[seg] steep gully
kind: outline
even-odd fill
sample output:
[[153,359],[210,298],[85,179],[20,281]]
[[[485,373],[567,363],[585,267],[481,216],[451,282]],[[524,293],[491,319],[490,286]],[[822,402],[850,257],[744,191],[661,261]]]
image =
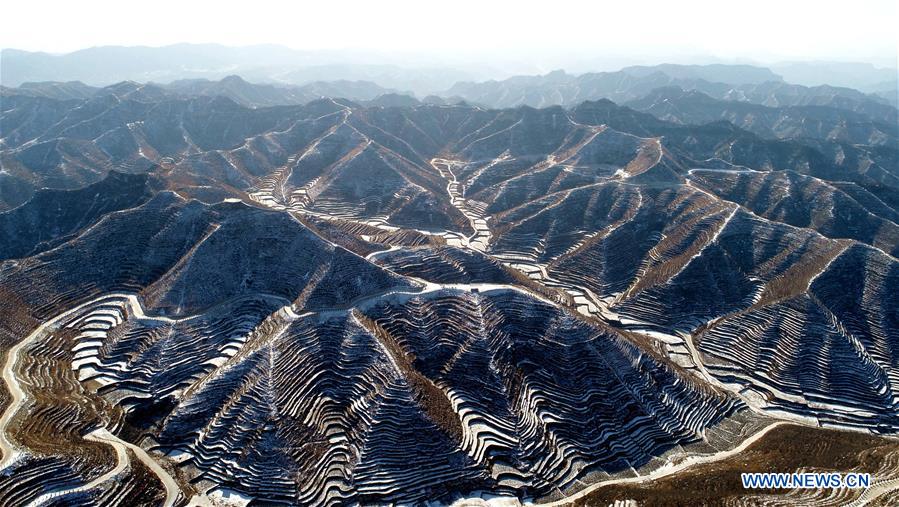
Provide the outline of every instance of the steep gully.
[[[457,180],[457,169],[466,165],[465,161],[434,157],[429,163],[446,182],[446,192],[452,206],[468,219],[474,233],[468,236],[452,231],[417,231],[423,234],[441,236],[448,245],[471,250],[489,256],[546,288],[563,291],[571,298],[575,310],[585,316],[597,319],[618,328],[641,334],[652,340],[660,342],[672,361],[719,389],[730,392],[743,400],[750,409],[765,417],[771,417],[747,391],[736,392],[721,382],[707,371],[692,337],[685,333],[667,334],[654,329],[651,323],[621,318],[608,309],[609,303],[585,288],[558,281],[548,275],[547,266],[526,258],[494,255],[489,250],[492,235],[485,210],[465,197],[463,184]],[[784,424],[793,424],[816,427],[815,422],[804,417],[783,413],[777,416],[783,420],[772,423],[748,438],[735,448],[708,455],[694,456],[675,466],[666,466],[648,475],[600,482],[570,496],[546,505],[564,505],[576,500],[605,485],[641,482],[676,474],[693,465],[726,459],[742,451],[763,437],[771,430]],[[298,160],[294,156],[282,170],[277,172],[259,187],[259,191],[250,194],[251,199],[269,208],[329,220],[355,220],[344,216],[335,216],[308,209],[314,198],[309,192],[315,181],[294,192],[287,201],[277,198],[275,188],[279,189],[284,197],[283,185],[288,168]],[[899,482],[887,480],[878,482],[852,505],[862,505],[888,492],[899,488]],[[400,229],[384,220],[358,221],[389,232]],[[657,151],[653,166],[662,162],[663,150],[660,139],[653,139],[651,145]],[[384,254],[402,247],[392,246],[369,254],[365,257],[372,262]],[[733,212],[705,245],[711,244],[741,206],[734,204]],[[551,154],[537,168],[563,162]],[[469,290],[477,285],[457,284],[453,288]],[[439,288],[438,284],[427,283],[424,293]],[[502,161],[508,156],[504,154],[487,165],[491,166]],[[566,159],[574,156],[585,143],[566,155]],[[494,286],[503,289],[524,290],[515,286]],[[626,181],[628,175],[616,173],[616,177]],[[602,127],[593,132],[593,137],[602,131]],[[688,179],[686,185],[696,188]],[[526,290],[534,297],[538,294]]]
[[[577,312],[664,342],[669,348],[685,350],[677,363],[719,388],[726,388],[705,370],[700,355],[689,336],[665,334],[648,330],[648,323],[622,321],[607,309],[607,304],[589,290],[553,280],[547,273],[546,266],[526,259],[493,257],[497,260],[547,288],[564,291],[572,298]],[[9,424],[28,399],[17,377],[16,368],[20,354],[36,341],[46,336],[79,312],[100,300],[115,296],[127,298],[133,310],[142,313],[141,305],[133,294],[102,296],[65,312],[42,324],[27,337],[10,349],[1,375],[11,395],[11,401],[0,418],[0,450],[4,451],[0,470],[7,468],[23,455],[8,438]],[[492,236],[487,217],[483,210],[466,199],[455,172],[464,162],[434,157],[429,163],[446,182],[446,190],[452,206],[468,219],[474,232],[470,237],[453,231],[417,231],[430,235],[442,235],[448,245],[472,250],[487,255]],[[121,440],[104,428],[98,428],[84,437],[90,440],[107,443],[115,449],[117,462],[112,469],[87,484],[73,489],[50,492],[35,500],[31,505],[38,505],[63,495],[91,489],[117,476],[127,464],[129,450],[161,480],[166,492],[165,506],[174,505],[181,493],[178,483],[140,447]],[[315,180],[286,197],[284,185],[292,166],[305,155],[289,157],[287,164],[261,180],[256,192],[250,194],[251,199],[266,207],[299,215],[308,215],[327,220],[347,220],[347,218],[311,210],[308,206],[312,199],[309,192]],[[677,465],[660,468],[648,475],[600,482],[564,499],[545,505],[562,505],[583,497],[605,485],[641,482],[675,474],[692,465],[725,459],[744,450],[773,429],[787,423],[779,420],[749,437],[735,448],[713,454],[692,457]],[[437,290],[512,290],[526,292],[532,296],[545,298],[519,286],[495,284],[462,284],[442,285],[422,281],[426,285],[419,291],[393,291],[376,295],[374,299],[395,295],[423,294]],[[899,480],[877,482],[852,505],[861,505],[899,487]],[[379,219],[363,223],[387,231],[399,229]],[[370,260],[399,247],[391,247],[366,256]],[[312,150],[318,142],[335,130],[336,125],[306,151]],[[797,418],[795,423],[810,425],[809,421]],[[545,163],[551,164],[559,161],[549,159]],[[341,125],[346,125],[347,112]],[[659,144],[659,161],[662,152]],[[365,300],[353,304],[365,304]],[[755,410],[752,403],[746,404]]]

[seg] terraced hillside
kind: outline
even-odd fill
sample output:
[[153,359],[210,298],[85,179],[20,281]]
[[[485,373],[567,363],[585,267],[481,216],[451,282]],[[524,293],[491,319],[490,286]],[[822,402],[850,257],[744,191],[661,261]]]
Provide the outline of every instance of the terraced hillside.
[[[884,122],[894,129],[896,118],[896,108],[890,105],[891,101],[874,94],[866,94],[854,89],[829,85],[807,86],[789,83],[767,68],[736,65],[713,65],[698,66],[663,64],[649,67],[637,66],[627,67],[615,72],[592,72],[576,75],[555,71],[539,76],[517,76],[497,81],[455,83],[444,95],[460,98],[473,103],[500,108],[521,106],[544,107],[556,105],[572,107],[585,101],[607,99],[620,103],[655,104],[659,88],[676,88],[706,95],[732,103],[730,107],[746,110],[746,106],[752,104],[774,108],[815,106],[822,112],[832,109],[856,112],[868,117],[864,121]],[[677,114],[690,116],[704,114],[703,108],[692,110],[685,108]],[[674,113],[674,104],[658,104],[670,113]]]
[[686,91],[678,87],[664,87],[627,104],[631,107],[650,113],[662,119],[689,124],[701,124],[726,119],[732,123],[764,137],[784,139],[797,138],[814,138],[838,140],[854,144],[877,145],[887,144],[896,145],[898,128],[895,119],[887,115],[881,118],[869,116],[852,110],[818,104],[789,105],[778,107],[733,100],[718,100],[697,90]]
[[176,95],[127,82],[80,97],[60,99],[4,90],[0,158],[0,346],[5,353],[0,424],[0,504],[179,505],[228,500],[305,505],[443,503],[492,495],[539,503],[560,499],[609,480],[672,473],[686,461],[713,462],[781,422],[897,438],[899,426],[899,154],[892,140],[872,134],[857,138],[770,135],[724,121],[694,126],[688,117],[663,119],[602,100],[573,107],[490,109],[465,105],[364,106],[342,99],[320,99],[304,105],[248,108],[221,97]]

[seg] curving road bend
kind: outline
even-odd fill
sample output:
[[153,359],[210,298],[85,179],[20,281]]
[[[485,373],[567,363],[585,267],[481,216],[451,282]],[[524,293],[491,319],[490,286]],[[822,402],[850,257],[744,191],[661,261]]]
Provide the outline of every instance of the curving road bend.
[[49,492],[42,495],[30,502],[26,507],[37,507],[51,500],[67,495],[87,491],[96,487],[105,482],[114,478],[124,470],[128,463],[128,459],[125,447],[114,443],[114,437],[106,428],[100,428],[89,433],[84,436],[85,440],[101,442],[112,445],[116,453],[116,465],[112,469],[86,484],[72,488],[61,489]]
[[107,443],[117,448],[117,453],[119,448],[126,448],[131,450],[139,460],[151,470],[161,480],[165,490],[166,496],[163,505],[166,507],[172,507],[181,495],[181,490],[177,483],[169,473],[154,460],[149,455],[145,450],[138,446],[122,440],[107,431],[108,434]]
[[[22,456],[22,452],[9,440],[8,431],[9,424],[28,397],[22,389],[16,374],[16,366],[21,352],[49,329],[57,329],[59,324],[78,312],[100,301],[119,297],[127,299],[132,309],[137,308],[136,315],[141,316],[143,312],[135,296],[128,294],[107,294],[86,302],[43,323],[30,334],[10,349],[2,370],[2,378],[11,396],[10,403],[0,417],[0,449],[3,453],[3,458],[0,462],[0,470],[7,468]],[[179,486],[169,473],[150,457],[148,453],[136,445],[123,441],[104,428],[99,428],[85,435],[84,439],[106,443],[114,448],[117,456],[117,464],[113,469],[83,486],[46,493],[31,502],[28,507],[36,507],[54,498],[67,494],[89,490],[119,474],[128,465],[128,456],[126,451],[130,449],[141,462],[157,475],[165,488],[166,494],[164,505],[168,507],[173,506],[182,493]]]
[[44,322],[25,338],[9,349],[2,371],[2,377],[11,396],[10,402],[0,418],[0,449],[3,453],[3,458],[0,462],[0,470],[6,469],[22,454],[8,438],[8,426],[12,419],[24,403],[26,395],[22,390],[15,373],[15,368],[18,361],[20,351],[28,346],[49,328],[80,310],[88,305],[105,298],[106,296],[93,300],[61,314],[48,321]]

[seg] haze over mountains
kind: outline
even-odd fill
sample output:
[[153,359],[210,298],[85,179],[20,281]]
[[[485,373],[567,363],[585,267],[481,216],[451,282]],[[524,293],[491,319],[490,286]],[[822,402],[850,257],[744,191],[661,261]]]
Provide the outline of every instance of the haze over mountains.
[[[320,505],[445,504],[476,497],[538,503],[569,498],[608,480],[676,474],[692,460],[716,460],[789,422],[812,435],[824,428],[894,444],[899,433],[899,125],[894,98],[876,93],[884,75],[872,69],[869,90],[786,80],[776,69],[747,65],[657,65],[575,75],[563,71],[491,80],[450,70],[400,70],[308,60],[292,69],[280,65],[298,55],[271,48],[190,47],[153,49],[100,48],[62,57],[4,51],[0,127],[0,347],[5,353],[0,434],[0,505],[51,501],[74,505],[179,505],[211,501]],[[751,504],[844,504],[874,494],[845,490],[741,491],[739,500]],[[884,484],[880,501],[893,499],[899,446],[884,445],[886,452],[851,455]]]
[[[412,91],[421,97],[446,91],[454,82],[500,80],[519,75],[543,74],[555,67],[543,68],[524,56],[483,64],[469,58],[410,54],[397,56],[387,52],[338,50],[301,51],[275,45],[232,47],[213,44],[177,44],[163,47],[142,47],[102,46],[61,54],[53,54],[5,48],[0,55],[0,79],[3,85],[15,87],[28,82],[57,81],[80,81],[93,86],[103,86],[126,80],[163,83],[188,79],[218,80],[236,74],[249,81],[301,85],[317,81],[372,81],[384,87]],[[637,76],[659,71],[675,79],[702,79],[707,81],[740,84],[785,80],[790,83],[808,86],[826,85],[854,88],[867,93],[883,93],[895,97],[897,68],[876,67],[868,63],[836,62],[780,62],[745,65],[723,65],[710,58],[695,57],[695,61],[710,65],[653,65],[629,66],[629,74]],[[624,59],[606,61],[594,59],[566,67],[577,69],[576,74],[615,70],[628,65]]]
[[126,80],[163,83],[179,80],[207,79],[216,81],[228,76],[237,74],[250,81],[301,85],[319,81],[373,81],[384,87],[411,90],[423,96],[442,89],[457,81],[483,78],[497,71],[470,64],[463,68],[429,65],[423,60],[416,65],[401,64],[374,53],[335,51],[300,51],[273,45],[230,47],[212,44],[179,44],[164,47],[97,47],[61,55],[5,49],[0,54],[0,78],[4,86],[16,86],[28,82],[57,81],[78,81],[97,86],[103,86]]

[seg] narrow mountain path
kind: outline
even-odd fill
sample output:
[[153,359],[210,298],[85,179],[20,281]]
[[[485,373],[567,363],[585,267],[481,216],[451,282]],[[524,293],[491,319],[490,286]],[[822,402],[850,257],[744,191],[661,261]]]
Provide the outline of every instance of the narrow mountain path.
[[14,416],[23,405],[28,396],[22,389],[17,377],[15,369],[19,359],[20,352],[28,347],[39,337],[43,336],[48,329],[55,329],[57,324],[82,309],[105,297],[100,297],[65,312],[41,324],[25,338],[9,349],[2,371],[2,378],[11,397],[10,401],[0,419],[0,449],[3,453],[3,459],[0,463],[0,470],[5,469],[21,456],[19,449],[8,439],[8,427]]
[[[9,424],[18,412],[27,401],[27,394],[22,388],[17,375],[16,368],[21,352],[34,342],[48,333],[58,329],[77,313],[99,302],[118,297],[124,298],[135,311],[135,315],[139,318],[144,316],[142,308],[134,294],[107,294],[93,299],[62,313],[38,326],[35,330],[9,350],[2,372],[2,378],[11,396],[11,401],[0,418],[0,447],[3,453],[3,459],[0,463],[0,472],[10,466],[22,456],[22,452],[9,440]],[[85,485],[74,488],[47,493],[30,502],[29,507],[35,507],[63,495],[89,490],[118,475],[128,464],[127,448],[131,450],[139,460],[158,476],[166,492],[165,507],[173,506],[181,494],[181,490],[174,478],[142,449],[136,445],[123,441],[104,428],[99,428],[83,436],[87,440],[101,442],[111,445],[115,450],[118,462],[114,468]]]
[[145,450],[138,446],[120,439],[107,431],[106,442],[118,448],[125,447],[131,450],[137,458],[153,472],[161,481],[165,490],[166,494],[163,507],[172,507],[181,495],[181,490],[174,478],[150,456]]
[[72,488],[68,488],[52,491],[44,494],[38,497],[29,503],[26,507],[37,507],[57,498],[67,495],[88,491],[95,488],[103,483],[113,479],[124,471],[129,462],[125,446],[115,443],[110,437],[115,438],[109,431],[104,428],[100,428],[89,433],[84,436],[85,440],[107,443],[115,448],[116,458],[116,465],[110,470],[93,480],[83,485]]

